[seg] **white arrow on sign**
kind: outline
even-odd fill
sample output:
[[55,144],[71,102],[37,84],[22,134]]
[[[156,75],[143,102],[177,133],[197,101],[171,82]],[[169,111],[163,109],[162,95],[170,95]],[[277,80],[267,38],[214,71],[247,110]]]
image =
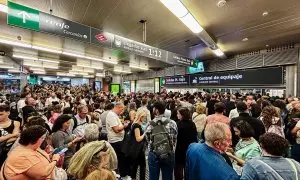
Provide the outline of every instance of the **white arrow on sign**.
[[22,11],[17,14],[20,15],[23,17],[23,23],[26,23],[26,17],[29,18],[31,18],[27,12],[26,11]]

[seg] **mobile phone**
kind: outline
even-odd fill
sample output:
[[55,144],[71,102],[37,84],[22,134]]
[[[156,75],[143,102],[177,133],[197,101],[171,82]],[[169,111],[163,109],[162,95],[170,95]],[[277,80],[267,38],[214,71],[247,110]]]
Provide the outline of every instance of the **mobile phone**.
[[69,148],[56,148],[53,152],[52,154],[61,154],[65,153],[68,149]]

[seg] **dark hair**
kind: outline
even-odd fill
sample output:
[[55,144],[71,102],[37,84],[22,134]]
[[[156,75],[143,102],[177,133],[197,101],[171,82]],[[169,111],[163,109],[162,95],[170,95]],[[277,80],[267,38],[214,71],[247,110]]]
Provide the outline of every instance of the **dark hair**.
[[248,109],[246,103],[245,103],[241,101],[242,102],[238,102],[236,106],[238,111],[241,112],[243,112],[247,110]]
[[[274,106],[267,106],[262,110],[261,115],[263,123],[267,130],[268,129],[270,128],[270,127],[273,123],[273,118],[276,118],[277,116],[277,112]],[[273,124],[278,126],[281,127],[282,125],[282,121],[280,120],[275,124]]]
[[240,138],[249,138],[254,136],[255,134],[253,129],[251,125],[247,122],[243,120],[239,121],[233,126],[236,127],[240,132]]
[[226,108],[224,104],[225,103],[219,102],[214,105],[214,110],[219,113],[223,113]]
[[94,109],[99,109],[100,108],[100,104],[98,103],[94,103]]
[[165,103],[162,101],[157,101],[153,104],[153,108],[157,109],[159,112],[159,114],[164,114],[166,107]]
[[258,118],[260,115],[262,111],[261,106],[260,105],[256,103],[253,103],[249,106],[251,107],[251,111],[252,117]]
[[142,105],[145,105],[143,106],[147,105],[148,101],[147,98],[143,98],[142,101]]
[[0,105],[0,112],[9,112],[10,110],[10,106],[6,105]]
[[47,130],[43,127],[39,125],[33,125],[35,126],[31,126],[22,131],[19,142],[22,145],[26,145],[24,146],[31,144],[35,144],[43,135],[47,133]]
[[60,116],[59,116],[54,123],[53,127],[52,128],[52,133],[56,132],[62,129],[64,123],[70,120],[72,118],[68,115],[64,114]]
[[178,111],[182,117],[182,120],[189,120],[190,118],[190,113],[188,108],[180,108]]
[[63,109],[63,114],[73,114],[72,108],[71,107],[67,107]]
[[113,103],[110,103],[106,104],[106,105],[104,109],[105,110],[112,110],[114,108],[114,104]]
[[261,136],[259,142],[260,140],[261,147],[268,153],[275,156],[282,156],[287,152],[289,145],[289,141],[284,138],[274,133],[265,133],[265,134]]

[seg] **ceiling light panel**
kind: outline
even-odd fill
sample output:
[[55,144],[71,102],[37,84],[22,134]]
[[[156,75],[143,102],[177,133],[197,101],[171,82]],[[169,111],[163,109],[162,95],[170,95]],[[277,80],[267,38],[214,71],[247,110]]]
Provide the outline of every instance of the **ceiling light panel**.
[[160,0],[173,14],[179,18],[185,16],[188,12],[187,8],[184,6],[180,0]]

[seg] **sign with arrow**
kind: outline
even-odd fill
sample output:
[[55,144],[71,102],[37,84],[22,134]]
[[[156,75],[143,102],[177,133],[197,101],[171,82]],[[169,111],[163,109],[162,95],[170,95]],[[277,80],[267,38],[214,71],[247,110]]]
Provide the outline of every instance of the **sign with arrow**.
[[20,27],[37,31],[39,31],[39,14],[40,12],[38,10],[31,8],[12,2],[8,1],[8,12],[7,21],[9,25],[17,26]]

